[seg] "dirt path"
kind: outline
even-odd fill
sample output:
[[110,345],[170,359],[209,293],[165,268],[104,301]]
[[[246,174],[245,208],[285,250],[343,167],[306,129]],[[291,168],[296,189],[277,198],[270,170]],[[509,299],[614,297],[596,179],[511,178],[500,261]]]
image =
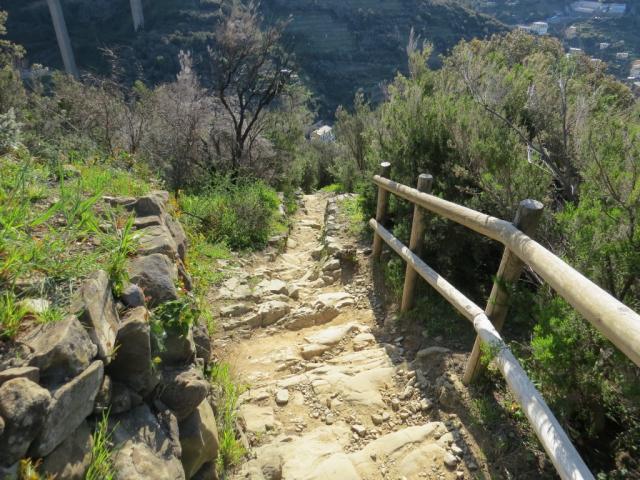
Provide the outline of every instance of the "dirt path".
[[[215,350],[231,364],[238,379],[251,387],[240,400],[239,418],[252,449],[249,461],[233,477],[275,480],[438,479],[489,478],[479,449],[456,415],[439,412],[436,400],[426,394],[430,381],[424,372],[441,360],[440,354],[447,349],[429,348],[419,351],[414,362],[408,363],[403,358],[403,337],[389,337],[389,329],[381,324],[381,307],[373,292],[367,248],[355,244],[339,214],[340,202],[323,194],[305,196],[295,218],[285,254],[258,254],[244,260],[245,265],[218,292],[216,300],[221,307],[224,331],[216,340]],[[454,378],[449,385],[446,380],[440,380],[443,396],[455,395]]]

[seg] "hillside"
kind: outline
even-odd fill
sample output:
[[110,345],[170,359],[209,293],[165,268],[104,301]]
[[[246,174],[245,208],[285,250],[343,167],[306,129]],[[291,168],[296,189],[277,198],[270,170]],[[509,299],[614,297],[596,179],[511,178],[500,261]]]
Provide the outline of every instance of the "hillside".
[[[318,98],[319,109],[323,116],[331,116],[339,104],[350,104],[357,89],[361,88],[376,97],[380,96],[380,84],[391,80],[406,64],[405,48],[412,26],[422,39],[434,43],[436,53],[443,53],[463,38],[483,37],[506,29],[499,22],[453,3],[426,0],[331,0],[320,3],[313,0],[267,0],[262,3],[263,13],[269,22],[293,17],[287,32],[287,39],[296,55],[303,76]],[[219,2],[165,0],[145,3],[145,31],[134,35],[128,0],[101,2],[100,8],[85,0],[63,1],[69,31],[79,67],[105,73],[109,66],[99,51],[105,47],[114,48],[122,58],[129,78],[141,75],[153,84],[172,80],[178,69],[177,55],[180,49],[202,53],[211,36]],[[45,0],[26,4],[20,0],[8,0],[2,3],[9,13],[8,28],[11,39],[26,47],[29,62],[60,68],[61,63]]]

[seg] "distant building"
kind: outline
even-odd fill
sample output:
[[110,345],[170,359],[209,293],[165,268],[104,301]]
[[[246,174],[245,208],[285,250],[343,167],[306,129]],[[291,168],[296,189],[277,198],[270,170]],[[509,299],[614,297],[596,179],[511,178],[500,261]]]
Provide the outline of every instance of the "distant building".
[[630,77],[636,79],[636,78],[640,78],[640,59],[638,60],[633,61],[630,70]]
[[314,130],[311,134],[311,140],[315,140],[320,141],[326,143],[330,143],[335,141],[335,136],[332,127],[326,125]]
[[629,52],[619,52],[617,53],[616,54],[616,59],[621,60],[625,60],[629,58]]
[[574,12],[579,13],[592,15],[597,13],[601,11],[602,5],[600,2],[594,1],[576,1],[571,4],[571,8]]
[[539,35],[543,35],[547,34],[549,26],[547,22],[537,21],[538,22],[533,22],[529,27],[531,31]]
[[599,45],[600,50],[604,50],[609,48],[610,47],[610,43],[604,42],[600,42]]
[[568,55],[578,55],[582,53],[583,52],[582,49],[578,48],[575,48],[571,47],[570,49],[569,47],[569,51]]
[[577,33],[577,27],[572,25],[565,30],[565,36],[567,39],[571,39],[576,37]]
[[571,9],[577,13],[589,15],[603,15],[618,16],[623,15],[626,11],[626,3],[601,3],[597,1],[576,1],[571,4]]

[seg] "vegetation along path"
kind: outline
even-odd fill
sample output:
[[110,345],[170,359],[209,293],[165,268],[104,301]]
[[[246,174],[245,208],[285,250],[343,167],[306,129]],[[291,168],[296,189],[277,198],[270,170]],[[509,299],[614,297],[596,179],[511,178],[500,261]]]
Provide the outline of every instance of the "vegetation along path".
[[250,456],[235,474],[235,478],[268,479],[423,479],[491,478],[481,447],[455,413],[447,413],[440,408],[453,405],[460,385],[457,375],[442,370],[443,356],[449,352],[448,348],[433,346],[416,351],[413,362],[405,361],[405,340],[385,314],[373,288],[368,247],[356,243],[339,206],[356,200],[348,195],[332,197],[322,193],[303,196],[284,254],[256,254],[212,295],[221,307],[222,328],[213,348],[231,364],[238,381],[248,387],[239,399],[238,422]]

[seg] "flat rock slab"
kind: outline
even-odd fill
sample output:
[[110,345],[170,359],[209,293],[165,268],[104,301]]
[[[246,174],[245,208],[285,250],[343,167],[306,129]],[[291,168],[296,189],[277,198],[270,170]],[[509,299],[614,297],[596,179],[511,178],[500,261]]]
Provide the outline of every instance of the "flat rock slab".
[[[280,437],[273,442],[257,449],[255,458],[244,465],[241,473],[257,472],[249,478],[267,480],[264,466],[275,465],[282,480],[324,480],[329,479],[352,480],[381,480],[390,478],[397,479],[418,480],[424,478],[425,473],[446,480],[454,480],[457,474],[445,467],[442,460],[446,452],[443,447],[436,439],[446,432],[446,428],[441,422],[432,422],[421,426],[411,427],[385,435],[372,442],[358,452],[346,453],[344,449],[351,435],[347,427],[339,424],[317,428],[302,436]],[[384,460],[385,472],[380,467],[379,460]]]
[[257,434],[266,432],[274,429],[275,425],[275,418],[273,408],[268,406],[262,406],[251,404],[242,404],[239,409],[239,417],[245,426],[247,432]]
[[306,342],[327,345],[336,345],[350,333],[353,331],[360,331],[366,329],[366,327],[362,325],[351,323],[348,324],[338,325],[324,329],[312,335],[305,337]]
[[334,307],[338,309],[341,309],[355,304],[355,300],[353,296],[346,292],[332,292],[318,295],[315,305],[317,307]]

